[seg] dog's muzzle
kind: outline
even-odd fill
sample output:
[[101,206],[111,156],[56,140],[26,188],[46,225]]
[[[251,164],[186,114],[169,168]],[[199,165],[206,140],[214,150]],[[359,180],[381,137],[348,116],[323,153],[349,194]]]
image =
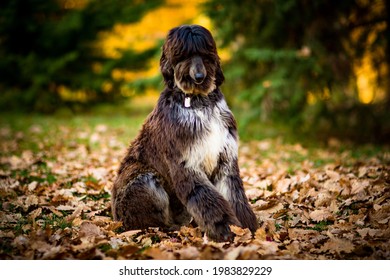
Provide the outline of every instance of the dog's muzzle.
[[191,77],[195,84],[201,84],[204,80],[206,76],[207,73],[201,57],[199,56],[194,56],[191,61],[191,65],[189,73]]

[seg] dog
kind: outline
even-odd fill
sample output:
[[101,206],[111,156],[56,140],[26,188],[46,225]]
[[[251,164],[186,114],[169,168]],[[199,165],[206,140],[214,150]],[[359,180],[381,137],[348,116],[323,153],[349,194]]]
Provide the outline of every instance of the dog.
[[226,102],[220,88],[224,78],[215,42],[210,32],[204,27],[197,25],[184,25],[170,30],[161,51],[160,68],[164,81],[165,87],[160,96],[156,106],[145,121],[138,135],[131,144],[126,155],[121,163],[112,191],[112,210],[114,220],[122,221],[125,229],[144,229],[150,227],[159,227],[163,229],[174,230],[191,223],[192,219],[210,239],[221,242],[232,241],[234,237],[229,225],[234,225],[250,229],[253,233],[258,227],[258,223],[245,194],[238,166],[238,137],[235,119]]

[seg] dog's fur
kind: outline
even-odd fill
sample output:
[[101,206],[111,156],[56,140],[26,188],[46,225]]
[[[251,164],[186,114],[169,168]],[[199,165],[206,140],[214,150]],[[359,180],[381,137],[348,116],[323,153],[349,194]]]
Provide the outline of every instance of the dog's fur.
[[214,39],[208,30],[198,25],[185,25],[172,29],[169,33],[163,48],[160,64],[166,87],[161,94],[157,105],[147,119],[138,136],[132,143],[120,167],[112,192],[112,208],[114,219],[121,221],[126,229],[137,229],[151,227],[157,227],[174,229],[181,225],[189,224],[193,218],[209,238],[218,241],[230,241],[233,237],[229,225],[237,225],[255,231],[258,226],[256,218],[245,195],[237,161],[238,152],[236,122],[226,103],[223,95],[219,88],[224,79]]

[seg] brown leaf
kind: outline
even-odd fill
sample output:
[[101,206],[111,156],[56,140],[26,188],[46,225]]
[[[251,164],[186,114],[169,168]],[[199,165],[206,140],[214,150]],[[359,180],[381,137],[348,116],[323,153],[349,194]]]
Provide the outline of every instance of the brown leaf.
[[35,190],[38,185],[38,182],[36,181],[31,182],[28,186],[28,190],[31,192]]
[[245,192],[248,199],[249,200],[257,199],[258,198],[262,196],[264,192],[264,191],[257,188],[254,188],[250,189],[245,191],[247,192]]
[[309,215],[311,220],[318,222],[322,221],[327,220],[333,217],[333,216],[329,210],[329,209],[325,208],[327,209],[316,210],[312,211]]
[[326,170],[326,175],[333,181],[338,181],[340,178],[341,177],[339,173],[335,171],[331,170]]
[[163,251],[160,249],[156,247],[150,247],[152,248],[148,248],[144,251],[144,255],[145,255],[152,258],[152,259],[163,260],[171,260],[175,259],[172,253],[170,253]]
[[363,229],[358,229],[356,230],[362,238],[366,238],[364,237],[369,236],[374,237],[378,232],[378,230],[369,228],[361,228]]
[[230,228],[232,232],[236,235],[234,239],[234,242],[237,243],[247,242],[252,240],[252,234],[248,228],[243,229],[240,227],[236,227],[238,226],[231,225]]
[[257,251],[259,250],[259,246],[257,245],[251,244],[245,247],[241,246],[240,246],[233,248],[226,253],[224,257],[225,260],[250,260],[257,259],[258,255]]
[[224,252],[219,248],[212,242],[211,243],[204,246],[200,254],[199,258],[202,260],[218,260],[223,259],[224,255]]
[[39,216],[40,216],[42,212],[42,208],[38,208],[34,210],[29,213],[29,218],[34,221],[35,224],[35,219]]
[[317,207],[326,206],[330,205],[331,202],[334,201],[334,197],[330,194],[327,192],[320,192],[320,194],[319,192],[316,200],[315,203],[316,208]]
[[337,203],[336,200],[332,200],[330,206],[329,205],[329,209],[333,214],[337,214],[335,213],[339,212],[339,208]]
[[121,247],[120,247],[119,251],[119,255],[125,257],[127,257],[139,251],[140,249],[140,248],[134,245],[125,245]]
[[139,233],[143,231],[140,230],[129,230],[131,231],[126,231],[122,233],[121,233],[117,236],[121,237],[130,238]]
[[113,221],[111,222],[110,222],[106,229],[109,231],[114,231],[120,228],[123,224],[122,222],[118,221]]
[[24,205],[24,209],[27,210],[30,206],[37,205],[38,205],[38,197],[35,195],[28,195],[26,199]]
[[341,191],[345,191],[346,190],[341,187],[339,182],[335,180],[329,179],[331,180],[327,180],[324,184],[324,188],[330,191],[330,192],[339,194]]
[[63,216],[62,212],[58,211],[57,210],[54,206],[44,206],[41,208],[46,209],[50,210],[53,214],[54,214],[59,217],[62,217]]
[[31,248],[40,252],[44,253],[51,250],[52,246],[52,245],[44,241],[40,240],[34,240],[31,245]]
[[260,248],[258,251],[259,254],[263,256],[266,255],[275,255],[278,250],[278,243],[270,241],[261,241],[259,242]]
[[281,193],[285,193],[289,191],[290,191],[290,187],[292,183],[292,180],[289,178],[284,178],[276,182],[276,187],[275,191]]
[[370,186],[370,184],[369,180],[354,180],[353,182],[352,180],[352,185],[351,194],[356,194],[362,192],[364,192],[365,189]]
[[255,233],[255,237],[256,239],[261,241],[265,241],[267,237],[267,234],[264,228],[262,227],[260,228],[258,228]]
[[103,233],[101,229],[101,228],[90,222],[86,221],[87,222],[82,223],[80,227],[80,229],[78,233],[79,237],[104,237]]
[[287,250],[289,251],[291,255],[295,255],[301,252],[302,250],[302,248],[300,246],[300,242],[299,242],[295,240],[294,241],[286,246]]
[[306,241],[319,235],[320,234],[319,232],[314,230],[310,230],[295,228],[289,228],[288,231],[289,236],[291,240],[295,240]]
[[203,244],[202,233],[199,227],[194,228],[190,227],[183,226],[180,228],[179,235],[184,243],[189,242],[197,244]]
[[331,238],[321,247],[321,251],[325,252],[328,251],[332,253],[343,253],[341,252],[349,253],[353,251],[355,247],[351,241],[346,239],[335,238]]
[[198,259],[200,254],[198,249],[196,247],[190,246],[191,247],[186,247],[176,251],[180,256],[180,259],[185,260],[194,260]]
[[74,211],[72,214],[66,217],[67,221],[70,222],[72,221],[82,213],[84,206],[85,205],[79,205]]

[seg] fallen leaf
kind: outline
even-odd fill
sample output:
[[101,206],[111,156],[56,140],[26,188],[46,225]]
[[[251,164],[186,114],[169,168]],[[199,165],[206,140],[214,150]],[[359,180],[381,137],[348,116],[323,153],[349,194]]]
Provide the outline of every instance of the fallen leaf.
[[101,228],[90,222],[86,221],[87,222],[82,223],[79,230],[78,235],[80,237],[104,237],[103,233],[101,229]]
[[380,230],[369,228],[364,228],[362,229],[358,229],[356,230],[362,238],[365,238],[366,236],[375,237],[379,232],[380,234]]
[[28,190],[31,192],[35,190],[38,185],[38,182],[36,181],[34,181],[29,184],[28,185]]
[[333,253],[335,252],[339,254],[343,252],[348,253],[352,252],[353,251],[355,247],[351,241],[346,239],[334,238],[330,238],[321,248],[320,250],[324,252],[328,251]]
[[252,238],[252,234],[248,228],[243,229],[239,227],[233,225],[231,226],[230,227],[231,231],[236,235],[234,239],[234,242],[237,243],[241,243],[250,241]]
[[251,260],[256,259],[258,258],[258,254],[259,246],[257,245],[249,245],[244,247],[242,246],[236,247],[230,250],[225,254],[224,259],[227,260]]
[[170,253],[163,251],[160,249],[156,247],[150,247],[152,248],[147,248],[144,253],[147,256],[153,258],[151,259],[166,260],[171,260],[175,259],[172,253]]
[[38,205],[38,197],[35,195],[29,195],[25,200],[24,205],[24,209],[26,210],[31,206]]
[[276,242],[264,241],[260,241],[259,243],[260,247],[257,252],[261,255],[264,256],[268,255],[272,255],[276,254],[277,251],[278,253],[278,245]]
[[82,212],[84,207],[82,206],[84,205],[79,205],[74,211],[71,215],[67,216],[67,221],[69,222],[73,221],[76,217],[80,216],[80,215]]
[[330,209],[322,209],[320,210],[315,210],[311,212],[310,213],[309,215],[311,220],[318,222],[322,221],[327,220],[333,217],[332,213],[328,210]]
[[191,247],[193,246],[189,247],[182,248],[176,251],[180,257],[180,259],[185,260],[194,260],[198,259],[200,254],[198,249],[195,247]]

